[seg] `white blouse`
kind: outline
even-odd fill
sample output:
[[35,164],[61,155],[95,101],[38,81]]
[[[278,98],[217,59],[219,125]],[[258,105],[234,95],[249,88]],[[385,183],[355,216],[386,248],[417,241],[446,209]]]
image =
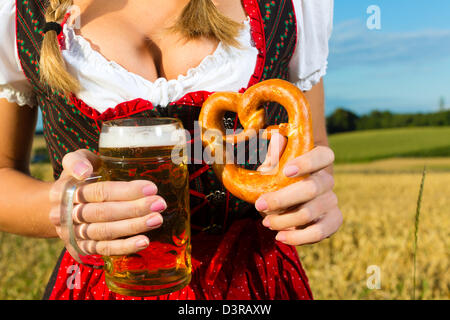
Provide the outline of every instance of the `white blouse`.
[[[75,33],[71,26],[65,24],[63,30],[65,37],[65,49],[61,52],[70,72],[80,83],[81,88],[76,97],[101,113],[109,108],[113,108],[119,103],[140,98],[150,101],[155,105],[163,106],[179,99],[189,92],[200,91],[237,91],[246,87],[255,69],[258,51],[252,44],[250,24],[247,19],[238,37],[240,48],[226,47],[220,42],[214,53],[205,57],[197,67],[189,69],[186,74],[172,80],[161,78],[151,82],[136,74],[130,72],[118,64],[109,60],[92,48],[87,40]],[[326,74],[328,52],[328,42],[332,31],[333,11],[333,0],[294,0],[298,32],[297,45],[289,67],[290,81],[306,92]],[[1,0],[0,5],[0,97],[21,105],[35,106],[36,102],[32,89],[23,72],[18,58],[15,29],[15,0]]]

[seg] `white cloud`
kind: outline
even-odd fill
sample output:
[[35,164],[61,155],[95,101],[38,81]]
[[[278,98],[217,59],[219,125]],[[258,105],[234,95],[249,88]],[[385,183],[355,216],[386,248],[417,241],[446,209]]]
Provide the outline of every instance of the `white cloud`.
[[450,30],[425,30],[410,32],[389,32],[368,30],[363,20],[348,20],[335,26],[330,43],[330,69],[359,65],[369,66],[373,65],[400,64],[409,64],[413,63],[425,64],[430,60],[442,59],[450,56]]

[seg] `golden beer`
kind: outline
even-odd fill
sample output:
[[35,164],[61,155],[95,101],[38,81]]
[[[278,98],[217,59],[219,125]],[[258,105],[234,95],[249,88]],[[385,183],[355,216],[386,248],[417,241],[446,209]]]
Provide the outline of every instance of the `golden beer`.
[[[151,242],[147,248],[131,255],[103,257],[105,264],[105,277],[108,287],[113,291],[124,295],[139,296],[148,296],[165,294],[179,290],[188,284],[191,278],[189,187],[189,181],[187,165],[183,155],[177,151],[183,141],[177,133],[182,129],[181,123],[175,119],[163,118],[139,118],[107,122],[103,124],[99,147],[99,151],[102,162],[101,172],[102,180],[113,181],[150,180],[158,186],[158,194],[166,200],[167,208],[162,214],[164,223],[158,228],[145,233]],[[175,153],[179,156],[176,162],[172,157]]]

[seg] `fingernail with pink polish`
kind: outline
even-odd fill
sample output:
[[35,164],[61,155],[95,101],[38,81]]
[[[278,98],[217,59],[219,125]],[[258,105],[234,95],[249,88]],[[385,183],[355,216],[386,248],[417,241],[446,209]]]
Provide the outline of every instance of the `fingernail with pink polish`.
[[75,166],[73,171],[76,176],[82,178],[88,172],[89,168],[90,167],[86,164],[82,162],[78,162]]
[[146,248],[149,244],[150,243],[146,240],[140,239],[142,240],[138,240],[136,243],[136,247],[139,248]]
[[152,204],[150,208],[152,212],[160,212],[166,209],[167,207],[166,203],[164,201],[160,200],[159,200]]
[[298,167],[294,166],[286,166],[283,171],[286,177],[293,177],[297,175],[299,171]]
[[286,237],[285,234],[281,233],[278,233],[275,239],[280,242],[284,242],[286,241]]
[[146,221],[146,225],[149,227],[155,227],[161,225],[163,221],[162,217],[158,214],[155,215],[151,217]]
[[142,190],[142,191],[145,196],[149,196],[154,195],[157,193],[157,187],[155,185],[151,184],[152,185],[145,186]]
[[255,205],[256,209],[261,212],[262,211],[264,211],[268,209],[268,205],[266,201],[262,198],[260,198],[256,201]]
[[263,226],[268,227],[266,228],[270,228],[270,220],[266,218],[266,220],[265,218],[262,222]]

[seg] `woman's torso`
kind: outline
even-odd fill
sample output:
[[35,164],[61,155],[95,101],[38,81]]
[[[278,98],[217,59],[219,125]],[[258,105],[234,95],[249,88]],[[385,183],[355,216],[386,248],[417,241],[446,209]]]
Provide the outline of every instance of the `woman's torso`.
[[[190,165],[191,220],[194,231],[200,231],[192,237],[193,280],[190,286],[176,293],[158,298],[167,299],[187,298],[208,299],[303,299],[311,296],[306,279],[294,247],[275,242],[273,232],[251,219],[259,217],[253,206],[238,200],[228,193],[205,162]],[[74,96],[69,99],[58,92],[53,92],[38,82],[39,64],[39,40],[42,35],[44,0],[18,1],[17,37],[18,53],[24,72],[32,85],[43,115],[44,133],[49,147],[56,178],[61,172],[61,161],[66,153],[82,148],[88,148],[96,153],[98,145],[99,128],[102,120],[128,116],[167,116],[180,118],[187,129],[193,130],[203,101],[208,96],[208,92],[194,92],[168,105],[154,105],[149,101],[126,101],[107,112],[99,113]],[[247,81],[249,86],[263,80],[273,78],[288,79],[289,65],[296,43],[296,31],[295,16],[292,2],[288,0],[270,1],[243,0],[242,3],[249,18],[253,43],[259,53],[253,75]],[[80,266],[82,288],[71,290],[67,288],[67,281],[70,276],[69,267],[75,263],[67,252],[62,257],[49,284],[49,297],[53,299],[124,299],[112,293],[104,285],[102,271]],[[275,104],[265,105],[270,124],[286,121],[285,111]],[[234,114],[226,114],[224,121],[236,128],[238,124]],[[158,69],[151,53],[146,53],[149,71],[153,62],[154,70]],[[95,34],[89,34],[86,26],[81,32],[95,45]],[[161,76],[160,72],[144,75],[147,80]],[[211,53],[206,45],[201,59]],[[109,56],[107,52],[101,52],[110,59],[120,60],[120,57]],[[121,61],[125,68],[133,70],[133,66]],[[176,70],[174,76],[182,74],[184,70]],[[131,53],[124,52],[124,57]]]
[[[62,169],[62,159],[66,153],[82,148],[97,152],[99,131],[102,121],[127,116],[167,116],[181,119],[185,128],[193,134],[193,143],[199,143],[195,125],[202,103],[211,92],[197,91],[191,92],[167,105],[158,105],[146,99],[123,101],[102,113],[75,96],[68,98],[63,96],[60,92],[52,92],[38,81],[39,40],[42,35],[44,4],[43,0],[30,1],[18,2],[18,17],[17,40],[19,55],[25,75],[33,85],[42,113],[44,132],[54,169],[55,178],[59,177]],[[289,64],[296,45],[296,23],[293,3],[289,0],[277,2],[269,1],[243,0],[241,5],[241,1],[236,1],[240,10],[244,7],[251,29],[251,40],[257,55],[255,65],[250,66],[250,77],[243,80],[246,87],[266,79],[274,78],[289,79]],[[189,170],[191,177],[190,185],[192,222],[193,231],[225,232],[234,220],[251,217],[258,218],[258,214],[253,206],[232,196],[219,181],[210,167],[203,162],[192,163],[197,160],[192,158]],[[104,37],[105,31],[100,23],[96,27],[92,18],[82,16],[81,29],[93,44],[97,41],[105,41],[103,46],[114,44],[115,35]],[[269,124],[285,122],[287,117],[284,109],[274,104],[265,105]],[[239,127],[239,123],[234,114],[225,114],[224,123],[228,129]],[[93,30],[90,35],[87,28],[90,24],[96,32],[103,31],[103,37],[108,40],[97,39]],[[255,159],[247,159],[246,167],[255,169],[256,165]],[[211,52],[207,44],[200,56],[201,60]],[[125,67],[118,70],[120,74],[126,73],[132,65],[127,65],[124,58]],[[150,59],[152,53],[146,51],[147,63],[151,60],[157,70],[155,60]],[[99,80],[107,82],[108,75],[100,74]],[[130,47],[137,51],[136,41],[130,41]],[[176,45],[166,50],[172,49],[182,55]],[[122,51],[122,46],[116,44],[116,51]],[[110,17],[110,24],[118,18]],[[240,69],[239,60],[233,62]],[[205,43],[210,44],[215,42],[207,39]],[[159,77],[158,73],[146,77]],[[127,57],[127,51],[128,47],[122,57]],[[108,69],[110,65],[106,64],[104,68]],[[103,52],[109,59],[108,52]],[[145,85],[151,84],[140,81]],[[216,72],[209,70],[209,74]]]

